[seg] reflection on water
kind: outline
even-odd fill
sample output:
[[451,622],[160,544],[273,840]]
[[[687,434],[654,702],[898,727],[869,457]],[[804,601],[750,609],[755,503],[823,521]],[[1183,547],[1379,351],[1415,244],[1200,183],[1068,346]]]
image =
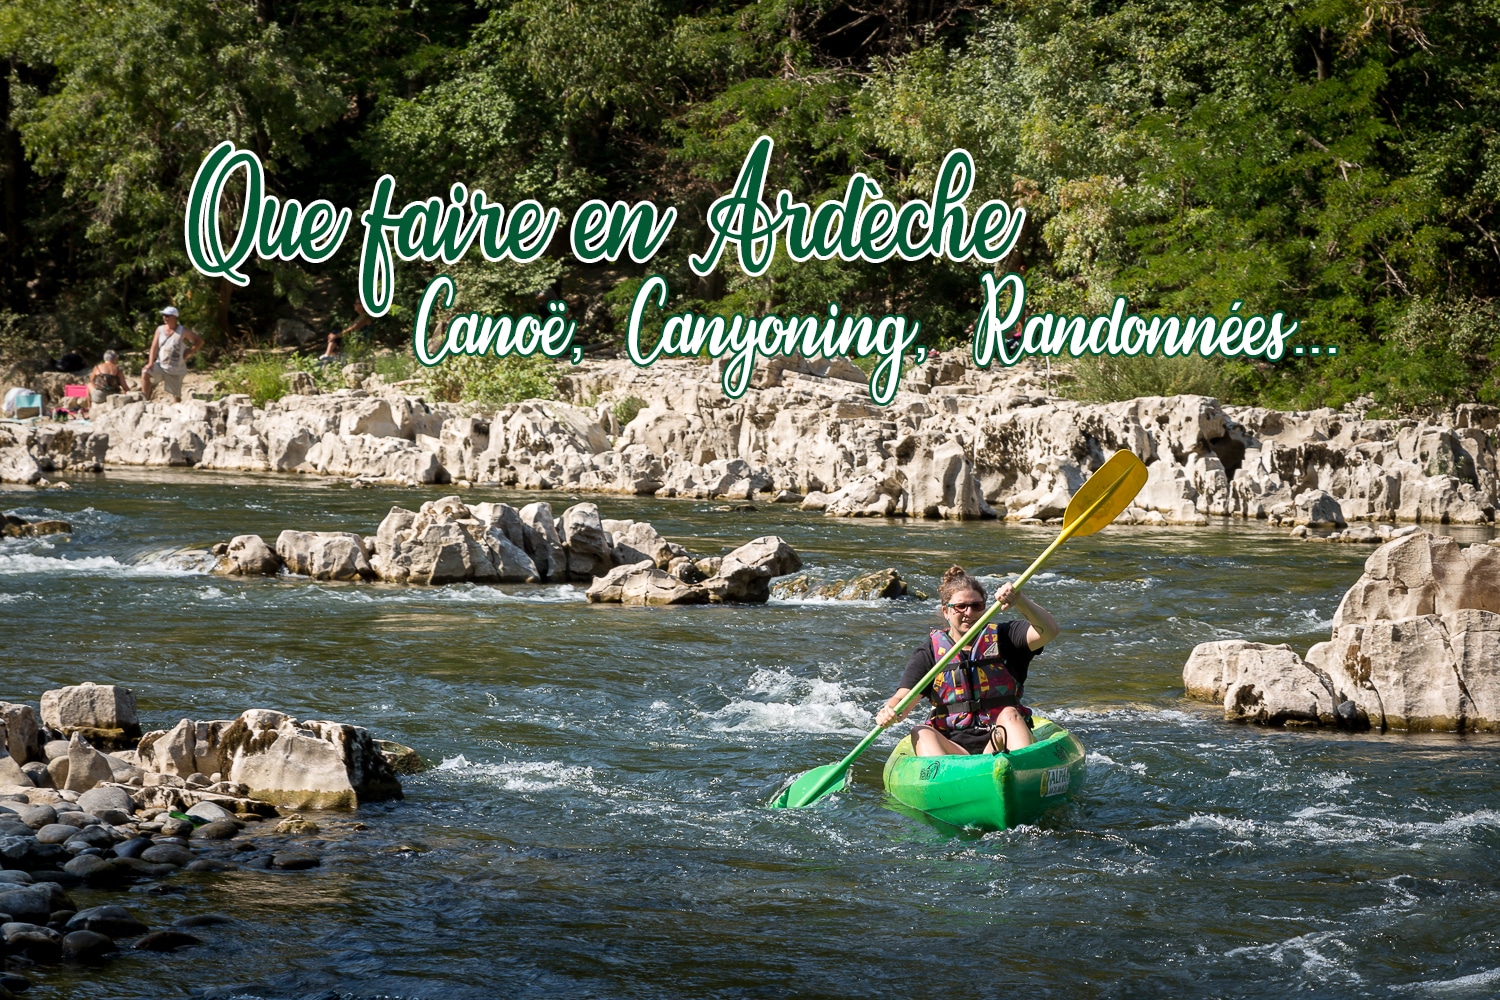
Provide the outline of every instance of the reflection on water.
[[[1180,665],[1196,642],[1238,636],[1305,647],[1326,637],[1332,612],[1370,549],[1297,543],[1259,526],[1113,530],[1071,543],[1027,587],[1066,631],[1034,664],[1027,699],[1079,735],[1088,749],[1089,783],[1081,797],[1036,826],[976,837],[887,809],[878,776],[894,732],[854,765],[854,787],[807,811],[769,812],[759,805],[795,772],[840,758],[858,739],[937,613],[934,599],[868,603],[779,598],[764,607],[625,608],[587,604],[575,585],[419,588],[217,578],[181,551],[252,530],[272,539],[282,528],[371,532],[392,504],[414,507],[442,490],[359,489],[308,479],[140,471],[77,479],[72,493],[0,492],[0,508],[72,521],[72,536],[0,542],[0,643],[8,663],[1,698],[35,700],[45,688],[88,679],[132,686],[148,728],[260,706],[358,723],[415,748],[435,767],[406,781],[407,799],[328,819],[315,872],[179,876],[164,894],[142,888],[122,900],[155,927],[186,913],[223,911],[236,922],[202,931],[206,946],[170,955],[125,954],[103,968],[37,971],[29,997],[496,997],[541,990],[585,997],[915,995],[943,983],[989,983],[1067,997],[1374,995],[1492,996],[1499,981],[1500,891],[1493,862],[1500,844],[1498,741],[1489,738],[1270,731],[1224,724],[1213,708],[1180,700]],[[955,560],[994,583],[1025,567],[1056,530],[1002,525],[841,521],[779,507],[723,514],[705,502],[596,498],[605,516],[645,518],[696,552],[715,555],[766,532],[785,535],[820,581],[892,566],[928,594]],[[539,495],[474,490],[473,498],[528,503]],[[81,906],[122,898],[75,890]]]

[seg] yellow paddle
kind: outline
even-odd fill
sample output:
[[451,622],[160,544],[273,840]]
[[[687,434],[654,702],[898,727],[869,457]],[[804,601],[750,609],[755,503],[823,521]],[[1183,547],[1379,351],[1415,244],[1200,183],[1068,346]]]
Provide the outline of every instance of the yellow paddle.
[[[1129,451],[1119,451],[1091,476],[1072,498],[1065,512],[1063,529],[1055,540],[1014,582],[1017,591],[1067,539],[1075,536],[1092,534],[1109,524],[1126,508],[1147,480],[1147,471],[1140,459]],[[798,808],[809,805],[846,786],[847,773],[851,765],[884,730],[878,725],[839,763],[815,768],[804,773],[768,803],[769,808]],[[959,651],[968,647],[1001,609],[997,601],[975,623],[956,644],[943,655],[923,679],[914,686],[895,708],[895,715],[899,717],[919,698],[937,675]]]

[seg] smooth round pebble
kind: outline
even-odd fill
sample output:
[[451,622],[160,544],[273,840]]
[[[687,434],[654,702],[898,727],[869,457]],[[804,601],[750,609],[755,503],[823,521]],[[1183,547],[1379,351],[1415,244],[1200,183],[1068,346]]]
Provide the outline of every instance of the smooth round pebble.
[[113,874],[115,869],[113,862],[94,854],[81,854],[68,862],[63,866],[63,870],[71,874],[87,880],[96,880],[107,877]]
[[210,822],[193,831],[193,838],[201,839],[219,840],[233,838],[239,831],[238,824],[228,820]]
[[206,821],[210,823],[233,820],[233,813],[215,803],[207,801],[197,803],[186,811],[186,815]]
[[44,826],[57,823],[57,812],[52,806],[44,804],[24,806],[18,814],[20,819],[33,830],[37,830]]
[[149,931],[148,926],[139,920],[123,906],[111,904],[84,909],[71,916],[67,924],[67,930],[87,930],[99,932],[113,938],[134,936]]
[[210,926],[225,925],[233,922],[232,918],[222,913],[211,912],[186,916],[174,921],[173,926],[180,928],[193,928]]
[[168,817],[162,820],[162,828],[161,832],[164,836],[175,837],[186,837],[190,835],[193,829],[193,824],[189,821]]
[[202,944],[202,940],[190,934],[175,930],[161,930],[147,934],[133,945],[134,950],[153,951],[169,951],[184,947]]
[[104,934],[88,930],[78,930],[69,933],[62,938],[62,952],[64,957],[77,962],[91,962],[100,961],[111,952],[117,950],[114,942]]
[[118,858],[115,863],[117,868],[126,869],[141,876],[153,878],[170,876],[178,871],[179,867],[173,864],[148,862],[138,857]]
[[229,862],[213,859],[200,858],[185,866],[185,871],[198,872],[219,872],[232,870],[240,867]]
[[48,961],[57,955],[61,947],[62,935],[52,929],[32,924],[11,923],[4,926],[4,935],[8,949],[13,953],[24,953],[34,961]]
[[39,842],[45,844],[61,844],[74,836],[79,832],[78,828],[72,825],[57,823],[51,823],[43,826],[35,832],[36,837]]
[[154,844],[149,838],[137,837],[114,846],[114,851],[117,858],[138,858],[142,852]]
[[195,860],[195,856],[189,849],[173,844],[162,844],[158,843],[142,852],[139,859],[154,864],[171,864],[180,867],[184,866]]
[[284,870],[303,870],[318,866],[322,863],[319,857],[310,853],[295,851],[276,853],[271,860],[272,867]]

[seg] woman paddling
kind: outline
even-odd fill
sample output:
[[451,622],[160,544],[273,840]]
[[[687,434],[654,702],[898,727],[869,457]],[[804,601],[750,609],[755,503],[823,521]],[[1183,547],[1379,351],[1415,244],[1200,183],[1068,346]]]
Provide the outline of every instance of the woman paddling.
[[[988,624],[968,648],[961,650],[923,693],[934,705],[933,717],[913,730],[913,745],[918,756],[997,753],[1030,745],[1033,741],[1029,720],[1030,712],[1020,701],[1030,661],[1061,631],[1053,617],[1043,608],[1005,582],[995,596],[1003,611],[1015,606],[1025,619]],[[944,574],[938,594],[947,628],[937,630],[910,656],[897,691],[877,713],[876,722],[884,728],[906,717],[895,715],[894,707],[982,615],[987,604],[984,585],[956,564]]]

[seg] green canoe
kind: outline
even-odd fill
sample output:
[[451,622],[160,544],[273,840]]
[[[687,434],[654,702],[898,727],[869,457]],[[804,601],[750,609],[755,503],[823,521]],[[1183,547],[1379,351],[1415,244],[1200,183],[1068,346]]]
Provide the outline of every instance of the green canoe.
[[885,790],[899,803],[951,825],[982,830],[1000,830],[1035,821],[1045,810],[1067,801],[1082,788],[1085,777],[1084,749],[1075,737],[1051,721],[1035,715],[1033,728],[1036,743],[1013,752],[993,755],[923,757],[915,756],[909,735],[894,748],[884,768]]

